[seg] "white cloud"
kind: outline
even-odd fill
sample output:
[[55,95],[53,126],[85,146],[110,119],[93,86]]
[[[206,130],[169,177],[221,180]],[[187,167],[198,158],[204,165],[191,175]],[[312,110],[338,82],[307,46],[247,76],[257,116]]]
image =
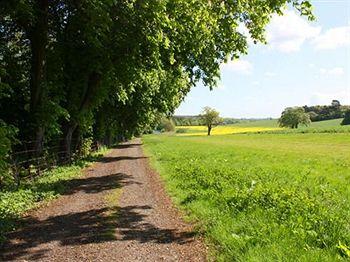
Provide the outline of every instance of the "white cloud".
[[336,67],[334,68],[329,70],[329,74],[332,75],[337,75],[335,76],[343,75],[344,73],[344,69],[341,67]]
[[288,53],[298,51],[306,40],[314,38],[319,35],[321,31],[321,27],[317,26],[313,26],[310,24],[303,18],[294,11],[286,10],[284,16],[274,15],[270,23],[267,28],[267,40],[271,47],[280,51]]
[[257,86],[261,85],[260,84],[260,81],[254,81],[253,80],[252,85]]
[[338,27],[332,28],[323,33],[316,37],[315,38],[312,42],[312,43],[315,47],[315,49],[320,50],[332,49],[336,49],[336,48],[350,45],[350,25],[348,26]]
[[242,74],[251,74],[253,69],[253,66],[249,61],[245,60],[233,60],[221,65],[221,70],[226,70]]
[[339,76],[344,75],[344,68],[340,67],[336,67],[329,69],[321,68],[320,71],[321,74],[324,75]]
[[348,89],[349,90],[344,90],[342,91],[325,93],[319,92],[313,93],[311,97],[310,102],[309,104],[318,105],[326,105],[331,104],[331,101],[335,99],[340,101],[341,104],[348,104],[350,101],[349,102],[350,96],[350,90]]
[[271,78],[276,76],[277,74],[275,72],[271,72],[267,71],[269,72],[265,72],[264,76],[265,74],[265,77]]

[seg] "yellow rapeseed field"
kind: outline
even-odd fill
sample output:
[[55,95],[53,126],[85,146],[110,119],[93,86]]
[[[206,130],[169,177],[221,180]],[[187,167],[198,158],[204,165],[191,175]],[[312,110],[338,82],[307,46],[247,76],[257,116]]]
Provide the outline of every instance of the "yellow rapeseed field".
[[[212,128],[211,135],[220,135],[235,134],[239,133],[256,132],[265,131],[280,130],[283,128],[273,127],[250,127],[228,126],[217,126],[217,127]],[[204,126],[177,126],[176,129],[178,130],[182,129],[184,133],[178,133],[176,134],[180,136],[207,135],[207,128]]]

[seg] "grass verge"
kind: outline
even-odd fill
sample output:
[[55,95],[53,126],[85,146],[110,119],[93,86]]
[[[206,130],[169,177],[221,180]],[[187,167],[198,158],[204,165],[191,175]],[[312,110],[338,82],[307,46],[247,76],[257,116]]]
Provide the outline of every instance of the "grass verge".
[[215,245],[216,261],[345,261],[350,258],[350,221],[350,193],[349,189],[350,173],[350,137],[346,134],[311,134],[260,134],[205,137],[181,137],[161,135],[150,135],[143,138],[146,152],[152,156],[152,161],[166,182],[167,188],[178,206],[187,211],[193,221],[197,221],[207,240]]

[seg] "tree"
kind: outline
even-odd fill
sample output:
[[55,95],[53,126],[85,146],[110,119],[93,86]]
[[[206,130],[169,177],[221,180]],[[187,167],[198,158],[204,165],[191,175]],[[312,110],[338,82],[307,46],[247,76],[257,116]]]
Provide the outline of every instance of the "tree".
[[219,112],[209,107],[205,107],[203,110],[201,115],[200,116],[203,123],[203,124],[207,126],[208,130],[207,134],[210,136],[212,128],[216,125],[220,124],[222,122],[222,118],[219,116]]
[[288,107],[283,111],[281,116],[278,122],[281,127],[288,127],[293,129],[298,127],[301,123],[303,125],[307,125],[311,122],[309,114],[305,112],[304,108],[300,107]]
[[344,119],[342,120],[341,125],[350,125],[350,110],[347,110],[345,113]]
[[332,100],[332,101],[331,105],[324,105],[306,106],[308,105],[303,106],[303,107],[305,111],[306,112],[310,114],[310,118],[312,122],[317,121],[321,121],[325,120],[334,119],[344,118],[345,112],[350,109],[350,106],[345,105],[341,105],[339,101],[337,100]]
[[334,107],[340,107],[341,105],[339,101],[337,100],[332,100],[331,106],[332,105]]
[[[309,1],[299,0],[260,1],[243,0],[239,1],[171,0],[158,1],[62,0],[47,1],[12,0],[1,3],[0,10],[0,117],[5,123],[18,129],[17,138],[21,141],[36,141],[29,145],[32,152],[43,152],[43,144],[61,140],[62,152],[66,152],[68,159],[76,146],[79,137],[90,136],[103,141],[112,141],[113,136],[126,137],[141,133],[153,125],[159,115],[171,115],[193,86],[200,80],[209,88],[213,88],[219,78],[221,64],[231,59],[237,59],[248,51],[248,39],[258,42],[265,42],[265,28],[273,14],[283,15],[287,4],[293,5],[302,15],[313,18]],[[249,36],[241,33],[241,26],[246,26]]]

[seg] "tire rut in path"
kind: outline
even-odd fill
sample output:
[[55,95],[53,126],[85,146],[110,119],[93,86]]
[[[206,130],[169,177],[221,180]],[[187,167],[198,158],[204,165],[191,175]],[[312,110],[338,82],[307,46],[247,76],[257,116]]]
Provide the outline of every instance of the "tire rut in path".
[[83,177],[71,180],[69,189],[64,195],[53,201],[47,206],[31,212],[25,220],[24,227],[8,235],[8,242],[2,247],[0,261],[25,261],[29,260],[52,261],[205,261],[206,253],[206,248],[200,240],[192,233],[191,226],[183,222],[178,212],[173,206],[163,187],[158,175],[149,168],[148,160],[143,155],[140,138],[129,142],[125,143],[112,150],[98,162],[86,169]]

